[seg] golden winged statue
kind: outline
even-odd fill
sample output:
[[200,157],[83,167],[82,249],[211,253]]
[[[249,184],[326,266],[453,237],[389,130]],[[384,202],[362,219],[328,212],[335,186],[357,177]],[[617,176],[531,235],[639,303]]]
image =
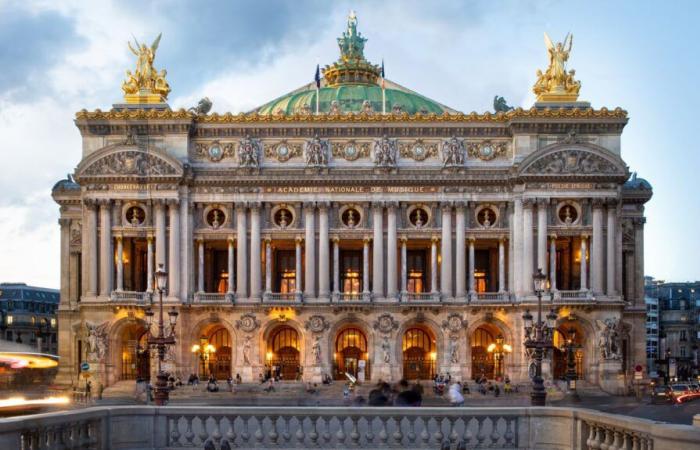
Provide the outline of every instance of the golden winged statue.
[[538,79],[533,87],[533,91],[537,96],[537,100],[541,102],[572,102],[577,100],[580,88],[580,82],[574,79],[575,71],[570,69],[567,73],[567,63],[572,47],[573,36],[569,33],[565,37],[564,41],[554,44],[545,31],[544,40],[548,51],[549,61],[549,65],[545,72],[538,70],[537,73]]
[[125,94],[125,99],[127,103],[164,103],[167,99],[170,89],[166,79],[167,72],[164,69],[160,71],[156,70],[153,64],[158,46],[161,39],[162,33],[160,33],[151,45],[140,44],[136,38],[134,38],[134,46],[128,41],[128,48],[137,58],[135,71],[126,70],[126,79],[122,84],[122,89]]

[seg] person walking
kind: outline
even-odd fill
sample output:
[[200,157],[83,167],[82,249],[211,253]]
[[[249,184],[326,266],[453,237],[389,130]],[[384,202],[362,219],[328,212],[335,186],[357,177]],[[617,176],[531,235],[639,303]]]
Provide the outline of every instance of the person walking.
[[456,407],[460,407],[464,405],[464,398],[461,392],[461,386],[459,382],[456,382],[449,386],[448,395],[448,399],[451,406]]

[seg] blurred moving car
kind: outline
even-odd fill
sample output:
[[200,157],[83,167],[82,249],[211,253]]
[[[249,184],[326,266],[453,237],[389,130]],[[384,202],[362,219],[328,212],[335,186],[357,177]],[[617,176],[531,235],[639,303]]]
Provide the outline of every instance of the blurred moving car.
[[700,397],[700,393],[694,390],[687,384],[675,384],[671,386],[671,393],[673,400],[677,403],[682,403]]
[[664,385],[657,385],[653,387],[651,395],[651,403],[666,403],[672,401],[672,395],[671,391],[669,387]]

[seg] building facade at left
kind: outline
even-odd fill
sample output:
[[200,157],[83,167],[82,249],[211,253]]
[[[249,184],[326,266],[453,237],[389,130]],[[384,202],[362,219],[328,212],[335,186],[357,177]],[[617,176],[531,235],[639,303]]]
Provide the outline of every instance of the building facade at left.
[[19,344],[23,344],[35,348],[38,353],[58,354],[58,339],[57,312],[59,304],[59,290],[32,286],[22,283],[0,283],[0,339]]

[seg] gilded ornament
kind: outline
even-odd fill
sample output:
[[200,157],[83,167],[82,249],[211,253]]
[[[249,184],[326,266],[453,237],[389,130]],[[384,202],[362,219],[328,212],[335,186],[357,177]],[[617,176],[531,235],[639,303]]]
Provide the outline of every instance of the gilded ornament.
[[487,140],[476,143],[470,143],[468,146],[468,157],[477,158],[484,161],[489,161],[506,154],[508,149],[508,142],[494,142]]
[[335,158],[342,158],[348,161],[354,161],[360,158],[365,158],[369,157],[370,151],[370,144],[366,142],[359,143],[355,141],[349,141],[344,143],[332,143],[332,156]]
[[573,102],[577,100],[581,86],[580,82],[574,79],[575,71],[571,70],[567,71],[566,62],[567,64],[572,47],[573,36],[568,33],[563,42],[553,43],[546,32],[544,38],[547,47],[549,59],[549,65],[545,72],[538,70],[537,73],[538,79],[533,87],[533,91],[537,96],[537,101],[542,102]]
[[438,147],[437,143],[427,143],[420,139],[419,139],[412,143],[399,143],[399,154],[401,158],[412,159],[416,161],[422,161],[436,156],[438,151]]
[[302,157],[302,148],[300,144],[295,143],[291,143],[285,140],[275,143],[265,144],[264,157],[271,159],[275,159],[279,162],[286,162],[293,158]]
[[207,143],[195,143],[195,156],[199,158],[208,158],[211,162],[216,162],[220,161],[224,158],[232,158],[234,155],[234,143],[221,143],[217,140]]
[[236,328],[242,330],[243,332],[250,333],[256,330],[260,326],[260,322],[257,320],[255,315],[251,313],[246,313],[241,316],[240,320],[237,320],[235,323]]
[[122,84],[122,89],[125,95],[125,101],[129,104],[150,104],[165,103],[171,90],[166,80],[167,73],[164,69],[160,71],[156,70],[153,64],[158,47],[162,34],[161,32],[150,46],[141,44],[135,39],[135,49],[129,41],[128,47],[133,54],[137,57],[136,68],[134,72],[130,70],[126,70],[126,79]]

